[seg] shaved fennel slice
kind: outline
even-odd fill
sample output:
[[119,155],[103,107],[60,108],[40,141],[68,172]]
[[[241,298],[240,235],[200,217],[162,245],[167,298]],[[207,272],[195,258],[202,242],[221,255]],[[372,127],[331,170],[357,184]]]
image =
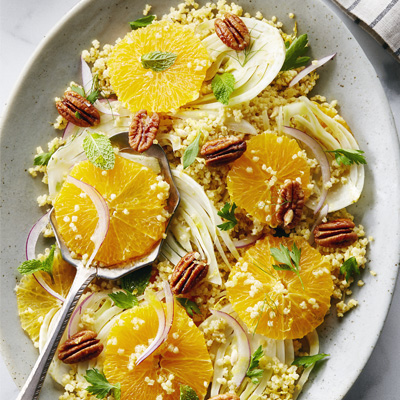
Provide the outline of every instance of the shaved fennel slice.
[[293,340],[289,339],[285,339],[284,341],[285,351],[285,364],[290,365],[291,365],[295,358],[294,351]]
[[[284,125],[290,125],[290,122],[295,122],[296,126],[318,141],[326,150],[346,149],[359,150],[359,147],[351,132],[334,118],[327,115],[314,103],[305,97],[301,97],[298,102],[292,103],[283,107],[283,121]],[[353,164],[349,167],[348,171],[346,183],[339,183],[335,185],[329,190],[326,201],[329,207],[329,211],[333,212],[348,206],[356,202],[360,198],[364,183],[364,165]],[[318,202],[318,198],[312,198],[307,202],[307,206],[314,210]]]
[[167,235],[166,241],[170,247],[178,256],[183,257],[185,254],[186,256],[187,251],[180,246],[177,242],[174,236],[174,235],[169,234],[171,235]]
[[171,248],[167,242],[168,241],[164,241],[163,246],[162,244],[161,254],[163,258],[169,261],[174,265],[178,264],[179,260],[180,262],[181,257],[172,249]]

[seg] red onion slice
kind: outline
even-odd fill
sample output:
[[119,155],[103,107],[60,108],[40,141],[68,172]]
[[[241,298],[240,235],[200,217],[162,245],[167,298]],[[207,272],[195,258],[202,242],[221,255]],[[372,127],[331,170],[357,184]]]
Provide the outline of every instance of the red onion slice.
[[33,274],[33,275],[35,279],[41,287],[58,300],[62,302],[65,302],[65,298],[59,294],[49,287],[46,283],[39,275],[35,274]]
[[337,53],[336,53],[329,55],[318,60],[314,63],[311,64],[303,70],[297,74],[295,78],[292,79],[288,86],[289,88],[293,86],[297,83],[303,78],[310,73],[316,69],[322,66],[329,61],[335,57]]
[[88,304],[88,300],[92,297],[94,293],[92,293],[81,302],[75,309],[69,321],[68,326],[68,339],[78,331],[79,318],[83,313]]
[[78,127],[70,122],[69,121],[64,130],[63,134],[62,139],[65,140],[69,137],[73,135],[78,129]]
[[165,298],[167,310],[166,315],[166,326],[164,336],[165,334],[165,339],[166,339],[171,329],[173,323],[174,315],[174,301],[173,294],[171,290],[170,286],[167,281],[164,281],[163,287],[164,287]]
[[260,235],[250,235],[240,240],[233,240],[233,243],[236,248],[241,248],[246,247],[256,242],[262,235],[263,234],[258,234]]
[[95,101],[94,105],[100,112],[104,114],[116,116],[120,116],[120,114],[113,111],[110,104],[108,103],[111,103],[111,100],[106,99],[102,99],[100,100],[96,100],[96,103]]
[[239,359],[235,365],[236,371],[233,377],[233,383],[239,388],[245,377],[250,364],[251,356],[251,349],[249,340],[245,331],[239,322],[234,318],[230,315],[224,312],[216,310],[210,310],[213,315],[219,318],[224,319],[233,330],[238,343],[238,351]]
[[86,95],[88,95],[92,86],[93,78],[90,67],[89,66],[83,58],[81,55],[82,84]]
[[314,234],[313,232],[316,226],[320,224],[322,221],[327,215],[329,210],[329,205],[327,204],[325,204],[320,211],[318,216],[316,220],[311,229],[311,235],[310,233],[309,243],[312,245],[314,242]]
[[92,186],[75,178],[68,174],[66,181],[78,187],[88,195],[92,201],[95,207],[98,214],[99,219],[96,227],[91,239],[94,243],[95,247],[91,255],[86,264],[88,266],[90,266],[99,249],[104,241],[108,232],[109,227],[110,219],[109,209],[106,202],[101,194]]
[[284,133],[302,142],[310,148],[321,167],[322,179],[323,180],[321,193],[319,201],[314,210],[314,214],[317,214],[325,202],[328,191],[326,185],[330,180],[331,176],[330,171],[330,167],[329,162],[325,153],[320,144],[316,140],[305,133],[297,129],[288,126],[284,126],[283,129]]

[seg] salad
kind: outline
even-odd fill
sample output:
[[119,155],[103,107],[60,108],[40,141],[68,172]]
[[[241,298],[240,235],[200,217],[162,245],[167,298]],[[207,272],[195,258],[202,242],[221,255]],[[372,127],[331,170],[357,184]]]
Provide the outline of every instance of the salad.
[[[162,241],[161,253],[155,262],[116,281],[96,280],[88,286],[75,309],[49,369],[50,376],[65,389],[61,400],[106,398],[123,399],[211,399],[216,400],[297,399],[316,362],[329,363],[329,355],[320,350],[317,329],[334,308],[339,318],[358,304],[351,296],[350,284],[364,285],[358,276],[365,265],[368,240],[363,228],[345,208],[358,201],[363,190],[365,157],[347,123],[337,111],[337,102],[311,92],[319,78],[316,69],[333,59],[336,54],[322,54],[314,61],[310,58],[307,34],[297,34],[297,23],[289,34],[275,16],[269,21],[259,11],[253,17],[236,5],[221,1],[201,6],[188,0],[160,18],[151,14],[149,5],[135,21],[127,20],[127,36],[101,47],[97,39],[81,56],[82,80],[70,83],[55,105],[59,115],[53,127],[63,132],[48,144],[48,152],[39,148],[30,172],[34,177],[41,173],[49,191],[37,199],[40,207],[53,207],[59,231],[73,256],[99,268],[118,268],[147,255]],[[22,275],[16,290],[21,325],[40,352],[44,348],[74,278],[75,269],[63,260],[56,244],[36,255],[38,236],[53,237],[48,211],[33,227],[27,240],[27,260],[18,268]],[[166,153],[181,200],[174,216],[166,211],[170,190],[157,161],[146,153],[154,145],[160,145]],[[113,146],[113,134],[129,131],[129,153]]]

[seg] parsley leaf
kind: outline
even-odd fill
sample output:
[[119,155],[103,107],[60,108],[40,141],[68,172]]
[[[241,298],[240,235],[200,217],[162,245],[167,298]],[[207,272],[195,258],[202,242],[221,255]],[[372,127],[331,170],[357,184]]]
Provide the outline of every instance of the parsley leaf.
[[106,135],[97,133],[93,133],[86,136],[83,141],[83,147],[87,157],[92,164],[101,169],[105,170],[114,168],[115,160],[115,156],[110,140]]
[[304,285],[302,279],[300,275],[299,269],[301,254],[301,249],[298,249],[294,242],[291,252],[285,245],[280,244],[280,248],[271,248],[270,251],[273,258],[281,264],[277,265],[273,265],[273,269],[280,271],[285,270],[294,272],[300,280],[303,289],[304,291]]
[[180,400],[199,400],[199,398],[196,393],[190,386],[186,385],[181,385],[180,388]]
[[176,53],[156,51],[147,53],[141,56],[141,61],[143,68],[152,70],[156,72],[161,72],[171,67],[175,62],[177,57]]
[[115,306],[116,306],[123,309],[130,309],[139,304],[137,297],[130,292],[128,291],[117,291],[119,292],[112,293],[107,295],[113,300]]
[[87,97],[87,99],[90,103],[94,104],[97,100],[99,98],[100,94],[99,81],[97,73],[93,78],[92,83],[91,91]]
[[192,317],[193,317],[193,313],[197,314],[198,315],[202,315],[202,314],[199,308],[196,303],[186,298],[180,297],[182,298],[177,297],[176,300],[185,308],[187,313]]
[[52,269],[53,265],[56,246],[52,244],[49,254],[45,260],[41,261],[36,259],[28,260],[24,262],[18,267],[18,271],[23,275],[31,274],[40,271],[44,271],[48,273],[52,276]]
[[78,112],[80,111],[76,111],[74,114],[77,119],[81,119],[82,118],[80,113]]
[[75,85],[71,85],[71,90],[77,93],[83,97],[87,97],[86,96],[84,89],[80,86]]
[[217,214],[223,218],[228,221],[219,225],[217,225],[217,227],[224,231],[226,231],[233,228],[238,222],[234,214],[234,212],[237,207],[235,203],[234,202],[231,207],[231,205],[228,201],[221,210]]
[[291,365],[302,366],[306,368],[313,365],[318,361],[322,360],[326,357],[331,356],[328,354],[321,353],[316,355],[310,356],[306,356],[298,357],[291,363],[293,364]]
[[136,30],[140,28],[145,27],[151,24],[154,20],[156,18],[155,15],[150,15],[143,17],[129,23],[132,30]]
[[211,83],[211,87],[215,97],[218,101],[225,105],[228,105],[230,96],[234,90],[235,83],[235,79],[232,73],[224,73],[215,75]]
[[348,282],[351,277],[355,277],[353,276],[356,275],[360,274],[358,264],[355,257],[353,256],[352,256],[344,262],[340,268],[340,273],[344,275],[347,282]]
[[195,160],[198,154],[199,150],[199,143],[201,135],[201,131],[199,131],[196,137],[193,142],[189,144],[189,145],[186,149],[182,158],[183,168],[185,169],[191,165]]
[[280,71],[285,71],[301,67],[307,65],[311,58],[303,55],[309,50],[308,45],[308,38],[307,34],[303,34],[294,40],[288,48],[288,42],[284,43],[287,49],[284,63]]
[[336,162],[340,165],[347,165],[358,164],[356,165],[363,164],[367,164],[364,154],[364,151],[360,150],[356,150],[348,149],[347,150],[341,149],[335,149],[337,150],[325,151],[328,153],[334,153]]
[[43,165],[47,166],[50,159],[53,154],[54,154],[55,150],[53,150],[47,153],[42,153],[35,156],[34,161],[34,165],[36,166]]
[[120,400],[121,392],[121,387],[119,382],[115,385],[110,384],[104,375],[97,369],[93,367],[93,369],[86,370],[86,375],[83,377],[92,385],[85,388],[89,393],[95,395],[99,399],[104,399],[109,393],[111,391],[116,400]]
[[135,294],[138,296],[142,295],[149,283],[151,275],[152,268],[151,264],[138,270],[132,272],[121,279],[121,285],[123,289],[133,293],[135,290]]
[[263,352],[261,344],[255,351],[251,357],[251,359],[249,367],[246,373],[247,377],[251,378],[252,383],[256,385],[260,382],[260,378],[262,377],[264,370],[258,368],[260,359],[263,357]]

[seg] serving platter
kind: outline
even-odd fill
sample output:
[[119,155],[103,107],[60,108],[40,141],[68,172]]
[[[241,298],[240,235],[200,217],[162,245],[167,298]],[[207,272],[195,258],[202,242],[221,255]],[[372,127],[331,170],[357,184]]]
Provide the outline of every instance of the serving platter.
[[[321,365],[313,375],[303,394],[303,398],[337,400],[343,397],[364,366],[380,333],[389,305],[397,271],[395,265],[399,259],[399,210],[395,203],[388,200],[399,197],[399,153],[396,133],[385,95],[371,66],[360,48],[338,18],[325,6],[317,0],[299,2],[294,0],[282,2],[271,0],[267,4],[262,1],[238,1],[248,12],[262,11],[267,18],[275,15],[283,22],[286,31],[291,31],[294,22],[286,16],[291,12],[295,13],[300,33],[308,33],[314,57],[318,57],[338,51],[337,59],[321,71],[321,79],[313,93],[325,95],[329,100],[338,99],[340,111],[350,125],[367,157],[366,184],[361,201],[350,210],[365,227],[368,235],[375,237],[369,252],[370,261],[362,277],[366,284],[361,290],[355,287],[354,296],[361,304],[340,322],[332,315],[319,330],[322,351],[331,354],[329,361]],[[56,27],[38,49],[14,93],[4,118],[1,137],[2,182],[1,261],[1,303],[8,306],[2,308],[0,327],[2,350],[18,385],[22,384],[37,356],[30,341],[20,328],[13,289],[17,278],[16,267],[23,261],[25,238],[31,226],[41,214],[34,200],[47,189],[38,179],[34,180],[25,172],[31,165],[36,145],[45,145],[56,133],[48,123],[57,116],[53,99],[60,94],[71,80],[79,80],[79,53],[89,47],[92,40],[97,38],[102,43],[112,43],[116,38],[124,35],[129,28],[128,22],[140,16],[146,1],[123,1],[90,0],[81,2]],[[49,378],[41,395],[42,399],[54,399],[61,393]],[[160,1],[153,1],[154,12],[160,16],[177,3],[166,4]],[[379,273],[375,278],[369,274],[369,268]]]

